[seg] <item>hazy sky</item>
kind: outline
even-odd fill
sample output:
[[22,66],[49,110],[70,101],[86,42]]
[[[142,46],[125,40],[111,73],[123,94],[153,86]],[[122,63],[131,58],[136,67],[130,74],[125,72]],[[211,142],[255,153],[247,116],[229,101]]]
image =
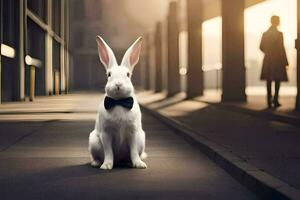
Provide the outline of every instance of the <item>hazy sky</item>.
[[281,24],[279,28],[284,33],[286,46],[293,47],[295,43],[292,41],[296,38],[297,24],[297,0],[268,0],[268,1],[261,3],[246,9],[245,14],[245,30],[247,33],[251,33],[259,36],[261,31],[262,32],[268,28],[270,24],[270,18],[272,15],[276,15],[280,16],[281,20]]

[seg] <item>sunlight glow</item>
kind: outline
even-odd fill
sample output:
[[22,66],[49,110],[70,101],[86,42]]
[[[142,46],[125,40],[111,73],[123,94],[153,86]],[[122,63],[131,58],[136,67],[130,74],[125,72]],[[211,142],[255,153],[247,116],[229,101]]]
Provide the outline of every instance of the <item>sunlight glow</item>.
[[285,45],[289,63],[289,67],[288,71],[289,81],[288,83],[284,83],[284,85],[292,86],[296,86],[296,50],[294,46],[294,42],[297,37],[297,0],[269,0],[252,6],[245,10],[245,56],[247,71],[247,86],[256,86],[265,83],[260,81],[259,80],[263,57],[263,53],[259,50],[259,46],[262,34],[270,27],[270,19],[272,15],[279,15],[281,23],[278,29],[283,32]]
[[[278,15],[281,19],[281,23],[279,30],[283,32],[284,36],[284,41],[289,63],[288,74],[290,80],[282,85],[295,87],[296,83],[296,50],[294,46],[295,40],[297,37],[297,0],[267,0],[245,9],[244,13],[245,21],[244,30],[245,28],[245,61],[247,81],[247,86],[265,86],[265,82],[260,80],[261,67],[264,54],[260,51],[259,46],[262,34],[270,27],[270,17],[273,15]],[[222,17],[216,17],[206,21],[202,24],[203,42],[203,71],[205,71],[205,85],[209,88],[215,88],[216,83],[218,83],[217,78],[219,78],[216,73],[216,66],[220,68],[222,61]]]
[[213,36],[217,37],[221,36],[221,27],[222,19],[219,15],[219,17],[217,17],[207,20],[202,24],[203,28],[203,34],[207,36]]
[[222,48],[221,44],[222,38],[222,18],[220,17],[216,17],[206,21],[202,24],[202,38],[203,36],[202,44],[202,48],[203,64],[202,69],[205,73],[204,78],[204,84],[207,90],[208,89],[219,89],[220,87],[221,78],[220,74],[220,70],[222,67]]
[[221,62],[221,40],[222,35],[221,31],[222,23],[222,18],[220,17],[216,17],[206,21],[202,24],[203,38],[203,68],[208,68],[204,66],[218,66]]
[[205,72],[216,70],[220,70],[222,67],[222,63],[218,62],[220,63],[217,63],[213,65],[204,65],[202,66],[202,70]]
[[187,31],[181,31],[179,34],[179,65],[181,69],[185,68],[186,71],[188,59],[187,51],[189,50],[187,50],[188,46],[187,42],[188,40],[188,35]]

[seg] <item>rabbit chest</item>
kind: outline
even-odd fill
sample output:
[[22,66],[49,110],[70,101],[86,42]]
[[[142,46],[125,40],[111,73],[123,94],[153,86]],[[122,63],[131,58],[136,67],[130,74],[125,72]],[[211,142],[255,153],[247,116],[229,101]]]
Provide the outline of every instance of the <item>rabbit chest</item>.
[[134,111],[134,109],[130,110],[127,109],[120,106],[115,106],[114,108],[108,111],[104,111],[104,113],[100,113],[99,118],[99,126],[100,126],[98,130],[102,130],[107,133],[115,135],[119,137],[121,134],[121,137],[126,137],[127,132],[128,133],[132,133],[137,127],[138,116]]
[[103,117],[99,116],[101,119],[100,127],[107,134],[108,134],[112,136],[113,148],[114,154],[116,158],[127,158],[129,154],[128,145],[128,139],[132,134],[136,128],[136,120],[137,115],[131,110],[129,110],[120,106],[116,106],[111,110],[106,113]]
[[107,123],[107,125],[112,125],[115,127],[127,126],[134,123],[136,116],[132,110],[129,110],[120,106],[115,106],[112,110],[108,111],[105,117],[105,123]]

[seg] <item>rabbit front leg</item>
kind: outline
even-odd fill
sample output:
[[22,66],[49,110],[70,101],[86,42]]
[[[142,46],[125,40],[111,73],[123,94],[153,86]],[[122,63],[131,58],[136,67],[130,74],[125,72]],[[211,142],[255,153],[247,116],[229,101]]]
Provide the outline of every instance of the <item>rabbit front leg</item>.
[[104,159],[103,163],[100,168],[105,170],[109,170],[113,168],[113,155],[112,142],[112,138],[109,134],[105,133],[104,132],[101,136],[102,141],[103,145],[104,155]]
[[136,168],[143,168],[141,169],[147,168],[147,167],[146,163],[141,160],[140,155],[144,149],[143,137],[142,133],[138,132],[136,132],[130,135],[132,136],[130,137],[129,138],[130,154],[133,167]]
[[101,135],[95,130],[94,130],[90,133],[89,138],[89,149],[88,147],[90,154],[91,162],[91,166],[94,167],[99,167],[103,159],[103,152],[102,143],[99,138],[98,136]]

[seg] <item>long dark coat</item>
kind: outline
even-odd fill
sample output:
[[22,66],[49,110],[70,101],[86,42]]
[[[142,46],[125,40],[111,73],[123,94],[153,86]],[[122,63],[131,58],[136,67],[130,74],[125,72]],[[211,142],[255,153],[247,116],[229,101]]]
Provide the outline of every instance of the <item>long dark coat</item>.
[[287,56],[285,50],[283,40],[283,34],[275,28],[270,27],[268,31],[264,32],[261,40],[260,47],[261,51],[265,54],[263,61],[263,63],[261,75],[261,80],[286,81],[288,81],[287,73],[286,71],[286,67],[288,64]]

